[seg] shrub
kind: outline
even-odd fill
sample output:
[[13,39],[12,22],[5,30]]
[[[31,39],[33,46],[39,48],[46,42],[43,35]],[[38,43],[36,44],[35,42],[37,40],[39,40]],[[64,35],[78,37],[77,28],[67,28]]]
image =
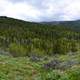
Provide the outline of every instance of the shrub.
[[25,49],[22,45],[14,43],[11,43],[9,46],[9,50],[14,57],[22,56],[26,56],[26,47]]

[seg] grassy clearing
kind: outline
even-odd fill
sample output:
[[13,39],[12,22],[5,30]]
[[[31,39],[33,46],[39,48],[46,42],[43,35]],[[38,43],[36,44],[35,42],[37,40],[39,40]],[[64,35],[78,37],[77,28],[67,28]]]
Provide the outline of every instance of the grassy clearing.
[[[0,58],[0,80],[80,80],[80,64],[76,65],[76,64],[71,67],[69,67],[69,68],[65,70],[55,69],[51,69],[45,70],[47,69],[43,68],[44,63],[46,63],[50,62],[51,59],[52,61],[52,57],[48,57],[48,60],[39,61],[37,62],[31,61],[29,57],[21,57],[15,58],[7,56],[1,55]],[[78,55],[71,56],[71,57],[68,55],[62,55],[58,57],[58,60],[62,60],[63,62],[67,62],[69,60],[77,60],[79,63],[80,59],[80,55],[78,52]]]

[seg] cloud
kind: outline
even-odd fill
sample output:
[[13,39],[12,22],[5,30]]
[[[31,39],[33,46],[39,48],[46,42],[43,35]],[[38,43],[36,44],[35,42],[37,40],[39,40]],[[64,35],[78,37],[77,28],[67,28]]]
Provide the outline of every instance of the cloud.
[[64,12],[63,18],[68,20],[72,19],[72,20],[76,19],[80,19],[80,0],[74,0],[70,5],[69,3],[67,7],[65,7],[65,9],[63,10]]
[[30,21],[53,21],[57,20],[55,21],[64,20],[71,20],[80,19],[80,0],[0,0],[0,15],[2,16],[6,15],[4,16],[8,16],[11,17],[25,20]]
[[[0,4],[3,4],[1,5],[0,6],[0,11],[1,11],[0,15],[6,15],[10,17],[18,18],[26,20],[27,20],[31,21],[29,20],[34,21],[32,20],[36,21],[37,20],[39,15],[40,15],[40,11],[37,10],[34,6],[30,5],[28,5],[28,4],[23,2],[19,2],[14,4],[11,2],[9,2],[5,0],[1,1],[0,0]],[[4,8],[4,6],[5,6],[5,7]]]

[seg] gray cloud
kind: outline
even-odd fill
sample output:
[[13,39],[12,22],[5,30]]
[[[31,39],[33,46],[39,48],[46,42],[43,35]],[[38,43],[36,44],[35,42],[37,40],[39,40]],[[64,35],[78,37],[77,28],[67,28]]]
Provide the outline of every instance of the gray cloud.
[[21,19],[29,21],[53,21],[57,20],[55,21],[62,20],[71,20],[80,19],[80,0],[0,0],[0,13],[1,17],[3,15],[7,16]]

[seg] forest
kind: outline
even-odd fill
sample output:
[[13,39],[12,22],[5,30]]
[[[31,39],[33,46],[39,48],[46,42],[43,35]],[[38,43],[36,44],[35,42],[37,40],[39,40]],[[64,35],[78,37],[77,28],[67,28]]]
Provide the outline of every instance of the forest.
[[55,54],[67,54],[69,52],[75,52],[79,50],[80,46],[80,32],[74,30],[74,29],[67,27],[56,25],[52,25],[44,24],[34,23],[22,21],[10,18],[5,17],[1,17],[0,20],[0,48],[6,50],[11,53],[11,55],[16,57],[17,56],[28,56],[32,54],[43,56],[41,55],[47,55],[51,56]]

